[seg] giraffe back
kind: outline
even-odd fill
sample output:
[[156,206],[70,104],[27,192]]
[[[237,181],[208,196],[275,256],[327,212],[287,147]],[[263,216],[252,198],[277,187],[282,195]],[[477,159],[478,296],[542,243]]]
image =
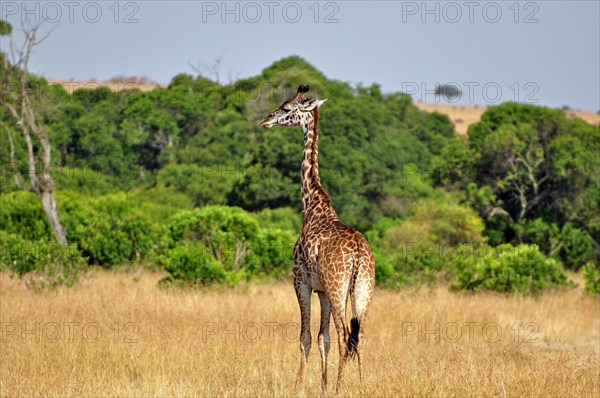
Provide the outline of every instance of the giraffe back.
[[316,291],[327,291],[330,295],[334,292],[343,295],[347,293],[350,284],[354,284],[357,279],[374,277],[374,265],[373,256],[366,240],[359,231],[342,223],[337,217],[320,217],[305,224],[294,249],[295,268],[294,273],[304,280]]

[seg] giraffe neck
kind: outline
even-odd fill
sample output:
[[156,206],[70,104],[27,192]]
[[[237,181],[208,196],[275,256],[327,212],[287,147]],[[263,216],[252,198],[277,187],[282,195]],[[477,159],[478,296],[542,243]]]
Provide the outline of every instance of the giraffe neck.
[[317,209],[325,214],[329,213],[335,215],[335,212],[332,206],[328,195],[321,183],[319,174],[318,163],[318,130],[319,112],[317,107],[312,112],[312,118],[309,118],[302,126],[304,134],[304,147],[301,171],[302,189],[302,199],[305,221],[307,217],[312,216],[311,212]]

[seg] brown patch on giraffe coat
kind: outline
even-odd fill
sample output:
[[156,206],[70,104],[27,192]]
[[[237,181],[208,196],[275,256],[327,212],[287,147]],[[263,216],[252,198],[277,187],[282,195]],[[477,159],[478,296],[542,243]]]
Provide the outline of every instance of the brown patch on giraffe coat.
[[[332,206],[329,196],[321,184],[318,166],[318,131],[319,111],[313,100],[304,100],[304,92],[308,91],[308,87],[301,86],[296,95],[263,120],[260,125],[267,128],[275,124],[288,126],[301,125],[304,133],[304,147],[301,168],[301,188],[304,219],[300,235],[294,249],[294,285],[301,313],[301,347],[302,356],[298,380],[304,380],[311,342],[310,327],[310,295],[312,291],[318,291],[322,307],[321,329],[319,333],[319,347],[322,357],[322,386],[325,393],[327,381],[327,354],[329,350],[329,318],[330,310],[338,334],[340,357],[337,388],[339,390],[346,361],[351,354],[357,354],[361,376],[362,368],[360,356],[368,308],[373,293],[375,272],[373,255],[365,238],[361,233],[341,222]],[[345,313],[348,298],[352,302],[352,331],[346,326]],[[302,111],[299,106],[307,104],[310,111]],[[282,112],[286,112],[285,117],[281,117]]]

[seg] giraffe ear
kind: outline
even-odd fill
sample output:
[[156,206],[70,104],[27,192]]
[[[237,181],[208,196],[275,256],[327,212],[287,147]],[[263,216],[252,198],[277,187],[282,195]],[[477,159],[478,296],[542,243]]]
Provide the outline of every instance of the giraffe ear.
[[307,104],[302,107],[301,110],[305,112],[309,112],[315,109],[315,108],[319,108],[326,100],[326,99],[322,100],[312,100]]

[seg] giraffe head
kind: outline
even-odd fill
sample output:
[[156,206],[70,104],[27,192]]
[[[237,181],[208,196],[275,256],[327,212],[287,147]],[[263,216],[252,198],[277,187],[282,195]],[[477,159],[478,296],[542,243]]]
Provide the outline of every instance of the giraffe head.
[[276,125],[283,126],[297,126],[308,122],[313,117],[312,112],[314,109],[319,107],[327,100],[307,99],[304,98],[304,94],[309,90],[308,86],[302,85],[298,87],[298,92],[290,99],[286,101],[274,111],[262,120],[260,124],[262,127],[267,129]]

